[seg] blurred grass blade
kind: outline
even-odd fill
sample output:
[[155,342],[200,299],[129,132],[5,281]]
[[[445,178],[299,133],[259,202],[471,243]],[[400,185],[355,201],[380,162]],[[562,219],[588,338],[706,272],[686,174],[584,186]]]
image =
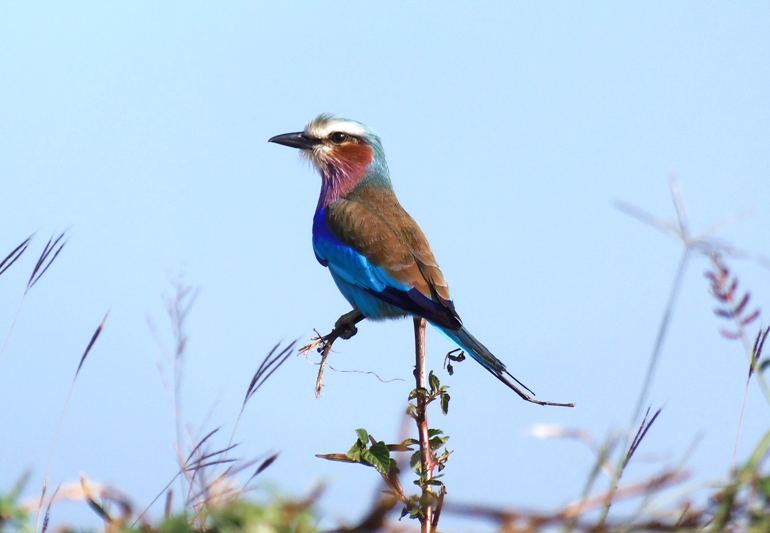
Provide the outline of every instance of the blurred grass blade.
[[[107,313],[93,335],[84,353],[81,358],[77,369],[72,381],[66,398],[63,405],[51,444],[44,474],[43,489],[39,507],[38,508],[38,518],[39,518],[43,500],[48,483],[48,479],[54,452],[60,432],[63,420],[73,392],[80,371],[86,358],[104,326],[108,315]],[[34,531],[37,531],[37,522]]]
[[272,374],[277,369],[286,361],[296,345],[297,339],[285,347],[278,354],[274,354],[281,344],[279,342],[273,347],[257,369],[248,387],[243,403],[243,408],[253,395]]
[[278,457],[280,452],[278,452],[269,457],[262,462],[259,466],[255,472],[252,477],[253,478],[260,474],[272,464]]
[[220,459],[205,463],[197,463],[186,468],[187,471],[193,472],[207,468],[211,466],[233,463],[239,460],[231,458],[232,459]]
[[75,376],[76,379],[83,365],[85,360],[104,327],[108,316],[110,312],[107,312],[99,326],[98,326],[86,348],[80,360]]
[[214,452],[206,453],[202,455],[195,460],[193,465],[200,464],[209,459],[218,455],[226,454],[233,449],[239,445],[235,444],[228,447]]
[[[173,489],[169,488],[166,493],[166,498],[164,508],[164,518],[167,519],[171,516],[171,512],[173,501]],[[132,526],[133,528],[133,523]]]
[[56,498],[60,488],[58,485],[56,489],[51,497],[48,502],[42,524],[41,533],[45,533],[47,531],[50,521],[51,507]]
[[63,248],[67,241],[61,242],[67,232],[62,232],[57,238],[51,237],[46,245],[33,270],[25,290],[25,294],[37,283],[54,261]]
[[0,262],[0,275],[2,275],[26,250],[33,236],[30,236],[20,244]]
[[752,474],[758,470],[761,463],[768,453],[770,449],[770,432],[767,432],[763,437],[757,447],[755,448],[743,469],[744,474]]
[[185,464],[189,463],[198,450],[215,434],[221,429],[221,426],[211,431],[204,437],[198,443],[191,451],[186,459]]
[[649,414],[650,408],[648,407],[638,430],[629,448],[629,450],[622,465],[623,470],[625,468],[634,454],[649,429],[663,410],[659,408],[647,423],[647,418]]
[[257,369],[247,389],[247,392],[244,399],[243,405],[245,405],[248,400],[254,392],[257,382],[264,371],[265,366],[267,365],[275,351],[280,345],[280,341],[273,346],[266,357],[263,360]]
[[[241,419],[248,401],[269,377],[286,361],[296,345],[297,340],[294,340],[277,354],[275,353],[281,345],[281,341],[274,345],[257,369],[250,382],[228,443],[228,450],[230,449]],[[263,470],[276,459],[277,455],[266,460],[260,468]],[[257,472],[251,477],[249,481],[261,471],[258,467]],[[243,490],[239,491],[239,495],[245,488],[244,484]]]

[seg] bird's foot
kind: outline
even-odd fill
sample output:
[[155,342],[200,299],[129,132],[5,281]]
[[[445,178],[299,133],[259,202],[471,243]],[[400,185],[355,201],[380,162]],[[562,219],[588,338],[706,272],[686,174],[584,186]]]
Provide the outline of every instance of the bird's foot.
[[338,337],[346,340],[351,338],[358,332],[356,325],[359,321],[363,320],[364,317],[360,311],[355,309],[350,312],[343,315],[336,321],[334,330],[326,337],[330,337],[336,334],[335,339]]

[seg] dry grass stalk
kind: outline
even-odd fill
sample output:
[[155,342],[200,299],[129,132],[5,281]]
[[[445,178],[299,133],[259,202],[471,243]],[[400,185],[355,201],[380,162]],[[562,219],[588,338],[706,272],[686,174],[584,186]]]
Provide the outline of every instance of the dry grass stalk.
[[632,441],[621,468],[625,468],[641,443],[648,431],[663,409],[658,409],[649,421],[647,423],[647,418],[649,415],[650,408],[648,408],[645,414],[637,432]]
[[752,210],[746,210],[726,217],[699,234],[695,235],[690,232],[681,186],[673,175],[670,179],[671,196],[676,215],[675,221],[656,217],[633,205],[623,202],[616,202],[616,207],[625,213],[658,230],[679,240],[683,246],[682,254],[656,338],[646,374],[634,413],[631,419],[631,425],[635,424],[641,413],[651,386],[657,364],[673,313],[674,307],[692,252],[698,252],[708,256],[716,254],[746,255],[728,244],[717,240],[712,236],[728,224],[749,214]]
[[705,273],[705,277],[710,280],[710,291],[721,305],[713,311],[717,316],[733,322],[734,329],[720,328],[720,334],[728,339],[739,339],[743,340],[746,351],[749,357],[753,356],[750,342],[745,331],[746,327],[757,319],[760,315],[760,308],[750,310],[748,305],[752,294],[748,290],[744,293],[738,293],[739,279],[735,276],[731,276],[730,270],[725,265],[719,253],[712,253],[711,258],[713,269]]
[[173,491],[170,487],[166,492],[166,498],[164,508],[164,518],[168,519],[171,515],[173,500]]
[[297,341],[293,341],[276,354],[276,350],[280,347],[280,342],[275,345],[264,359],[253,376],[248,388],[242,404],[241,413],[249,400],[254,394],[275,371],[286,361],[293,351]]
[[[62,242],[66,232],[63,232],[55,238],[52,236],[46,245],[43,252],[36,263],[27,284],[2,347],[0,350],[0,360],[1,360],[11,336],[22,308],[25,298],[30,289],[35,285],[51,265],[61,251],[66,242]],[[27,248],[33,236],[30,236],[19,245],[0,262],[0,274],[4,273],[14,263],[18,260]]]
[[46,466],[43,485],[39,502],[37,509],[37,516],[35,526],[35,531],[37,531],[44,499],[47,488],[50,469],[54,452],[66,410],[69,403],[79,374],[86,358],[90,352],[96,340],[103,329],[107,319],[108,313],[106,313],[102,321],[93,334],[83,354],[80,359],[78,366],[72,381],[60,415],[52,442],[50,448]]
[[[736,275],[732,275],[729,269],[725,264],[720,254],[715,252],[711,254],[711,269],[704,274],[710,283],[710,292],[721,305],[714,309],[715,316],[732,322],[732,328],[720,327],[720,334],[727,339],[734,340],[740,340],[749,359],[749,367],[747,379],[744,389],[743,398],[733,452],[732,463],[734,468],[737,458],[737,452],[748,393],[749,385],[760,357],[769,328],[765,329],[760,328],[752,344],[745,328],[758,319],[761,313],[759,308],[751,308],[749,304],[751,297],[750,291],[738,292],[739,280]],[[770,389],[763,373],[756,373],[758,384],[769,402],[770,400]]]
[[326,365],[328,356],[335,340],[339,338],[345,340],[349,339],[357,333],[356,324],[365,318],[359,310],[355,309],[343,315],[336,321],[334,329],[329,334],[322,336],[316,331],[317,336],[311,339],[311,342],[299,349],[298,354],[307,356],[311,350],[315,349],[322,355],[315,387],[315,395],[318,399],[323,385],[323,375]]
[[[177,280],[174,284],[174,294],[165,297],[166,309],[170,322],[174,343],[172,350],[166,348],[150,317],[147,321],[165,357],[167,365],[173,369],[172,379],[167,379],[163,366],[159,366],[165,387],[169,395],[174,412],[177,434],[176,446],[179,468],[175,475],[136,518],[132,527],[138,523],[161,496],[166,495],[164,509],[166,514],[170,514],[173,504],[173,491],[169,488],[180,477],[182,481],[182,504],[185,510],[192,512],[192,522],[201,525],[208,511],[214,506],[233,501],[250,488],[249,484],[278,458],[278,453],[273,454],[261,461],[254,459],[246,461],[240,458],[230,458],[229,454],[239,445],[232,442],[246,406],[254,395],[293,352],[296,340],[283,348],[278,342],[263,359],[249,383],[237,418],[227,446],[215,449],[212,444],[222,427],[207,432],[202,438],[196,438],[188,432],[187,439],[182,439],[181,381],[189,338],[186,332],[186,320],[199,291]],[[237,476],[257,465],[256,469],[244,483],[237,482]],[[189,451],[184,451],[189,445]]]
[[[51,509],[54,503],[64,501],[85,501],[105,523],[105,533],[120,531],[133,513],[133,506],[128,497],[118,490],[106,484],[91,481],[85,474],[81,472],[80,480],[76,482],[64,483],[58,486],[46,503],[46,509],[42,524],[41,533],[46,533],[50,522]],[[30,501],[22,504],[22,508],[31,510],[39,504],[36,497],[34,502]],[[120,516],[113,516],[108,508],[114,503],[119,508]]]
[[30,236],[27,238],[6,256],[0,263],[0,276],[11,267],[21,256],[26,250],[33,236]]
[[[674,307],[681,287],[686,269],[693,252],[698,252],[708,255],[719,253],[736,253],[733,247],[716,241],[712,236],[720,228],[742,215],[731,216],[713,225],[701,234],[693,235],[690,230],[680,185],[673,176],[670,180],[671,195],[676,215],[675,221],[657,218],[630,204],[619,202],[615,205],[618,209],[659,230],[678,239],[683,245],[682,253],[674,280],[656,337],[641,390],[631,420],[631,425],[635,425],[649,394],[657,365],[673,314]],[[612,492],[617,488],[627,461],[627,457],[619,457],[618,466],[600,524],[606,520],[612,500]]]
[[53,263],[63,248],[67,241],[63,240],[67,231],[60,233],[57,237],[52,236],[47,243],[33,270],[26,287],[25,294],[41,279],[44,274]]
[[[693,516],[697,516],[698,523],[702,526],[707,521],[701,512],[694,513],[684,509],[674,509],[659,517],[631,517],[626,519],[601,522],[589,519],[586,515],[604,506],[609,492],[604,492],[570,504],[558,511],[551,513],[520,509],[495,508],[490,506],[452,503],[446,503],[444,512],[467,519],[474,518],[487,520],[498,524],[500,533],[540,532],[560,528],[565,531],[580,531],[600,533],[606,533],[618,531],[687,531],[684,526],[689,526]],[[612,493],[614,500],[637,498],[648,498],[664,489],[681,483],[687,479],[687,474],[678,470],[668,470],[643,481],[620,487]]]
[[[610,478],[615,475],[615,468],[608,459],[605,450],[607,446],[596,442],[593,436],[587,431],[582,429],[565,427],[557,424],[534,424],[530,431],[531,435],[537,438],[543,439],[554,438],[574,440],[583,444],[597,456],[600,460],[595,463],[597,471],[601,470]],[[614,437],[611,441],[617,440]]]
[[93,334],[91,339],[86,348],[82,356],[78,365],[74,379],[76,379],[82,367],[94,344],[98,338],[101,333],[103,329],[109,314],[107,311],[102,321]]
[[[281,343],[277,343],[269,352],[258,367],[249,384],[240,410],[232,431],[228,444],[230,449],[246,406],[249,401],[256,392],[275,371],[284,364],[294,350],[297,339],[278,351]],[[271,465],[277,458],[279,454],[275,453],[262,462],[255,473],[250,477],[236,497],[238,498],[250,481]]]

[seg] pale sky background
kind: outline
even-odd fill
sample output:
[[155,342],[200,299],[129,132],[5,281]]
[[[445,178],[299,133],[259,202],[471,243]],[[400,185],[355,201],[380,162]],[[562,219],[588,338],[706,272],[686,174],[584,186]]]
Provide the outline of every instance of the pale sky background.
[[[431,413],[431,425],[446,430],[453,451],[445,474],[449,501],[552,510],[578,497],[594,459],[580,443],[535,439],[529,432],[536,422],[583,428],[600,440],[628,425],[679,259],[679,244],[615,209],[614,201],[625,200],[659,217],[673,218],[668,177],[679,177],[694,232],[750,207],[756,210],[717,235],[756,255],[770,255],[770,4],[757,2],[533,3],[303,3],[105,2],[56,4],[28,2],[0,6],[0,258],[34,231],[31,250],[0,279],[0,336],[9,332],[29,273],[49,234],[69,227],[69,242],[56,262],[27,296],[0,363],[0,491],[31,469],[26,497],[39,491],[57,422],[80,355],[106,310],[110,317],[78,380],[54,451],[49,484],[77,480],[79,472],[122,489],[142,509],[176,472],[173,413],[156,364],[163,357],[145,319],[149,315],[169,341],[162,296],[179,275],[201,290],[187,323],[190,337],[183,389],[183,415],[200,435],[224,424],[219,444],[225,446],[251,374],[273,343],[328,331],[348,306],[312,253],[310,231],[320,178],[290,149],[265,142],[275,134],[299,130],[318,113],[331,112],[366,123],[381,134],[398,197],[429,237],[466,325],[542,398],[577,402],[575,410],[526,405],[472,360],[458,365],[452,378],[440,367],[451,343],[433,330],[428,335],[430,365],[451,389],[450,416]],[[322,398],[312,395],[317,366],[293,356],[251,400],[236,436],[243,457],[281,450],[280,459],[262,475],[262,485],[298,497],[326,482],[320,508],[325,525],[358,520],[376,494],[379,478],[370,469],[320,460],[313,454],[346,451],[360,426],[387,442],[397,440],[413,365],[411,321],[360,324],[358,337],[337,345],[330,365],[405,380],[382,383],[369,374],[327,372]],[[740,344],[720,338],[706,279],[707,261],[699,256],[690,263],[649,401],[664,408],[623,480],[632,482],[682,458],[699,437],[696,448],[685,460],[693,489],[725,477],[730,466],[748,365]],[[768,407],[755,383],[750,388],[738,454],[744,459],[768,427]],[[757,305],[770,309],[770,271],[753,260],[728,260]],[[51,519],[95,526],[99,521],[83,502],[55,507]],[[447,526],[471,527],[445,516]]]

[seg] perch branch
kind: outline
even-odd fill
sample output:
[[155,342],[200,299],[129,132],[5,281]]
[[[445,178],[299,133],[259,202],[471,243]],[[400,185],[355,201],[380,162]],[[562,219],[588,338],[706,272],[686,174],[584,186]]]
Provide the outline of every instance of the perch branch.
[[[436,462],[430,444],[430,437],[427,416],[427,410],[428,398],[423,394],[418,394],[415,421],[417,426],[419,439],[422,480],[422,498],[421,498],[423,514],[420,518],[421,524],[421,533],[432,533],[435,529],[432,500],[435,496],[429,487],[429,483],[432,478]],[[416,367],[414,371],[417,390],[428,390],[429,386],[427,378],[425,344],[426,320],[414,317]]]

